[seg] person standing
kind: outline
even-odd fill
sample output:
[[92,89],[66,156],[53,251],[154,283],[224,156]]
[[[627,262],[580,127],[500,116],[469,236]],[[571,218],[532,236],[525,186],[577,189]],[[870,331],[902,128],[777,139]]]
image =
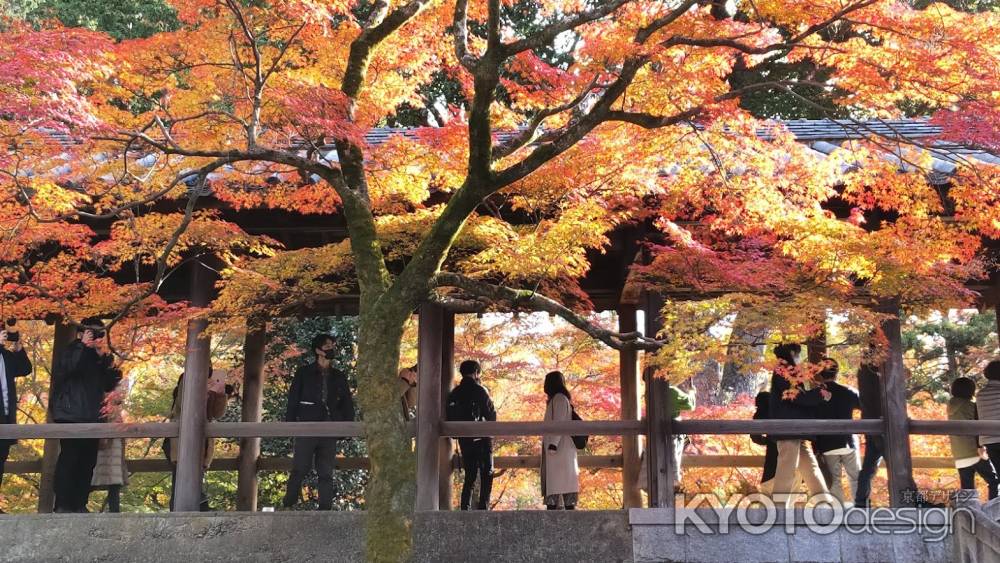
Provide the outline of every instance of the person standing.
[[[984,375],[987,381],[983,389],[977,394],[977,412],[980,420],[1000,420],[1000,360],[994,360],[988,363],[984,371]],[[995,469],[1000,466],[1000,435],[985,435],[980,437],[980,443],[986,450],[989,458]]]
[[[977,437],[967,435],[959,436],[953,434],[950,438],[953,459],[959,474],[961,490],[975,489],[975,475],[979,474],[988,484],[988,498],[992,500],[998,496],[998,487],[1000,483],[994,467],[988,458],[984,458],[980,450]],[[958,377],[951,385],[952,396],[947,405],[948,420],[977,420],[976,404],[974,400],[976,389],[975,381],[966,377]]]
[[[819,387],[806,388],[806,384],[799,382],[793,383],[791,379],[795,378],[802,346],[795,343],[786,343],[775,346],[774,353],[779,363],[772,376],[769,400],[769,414],[772,419],[814,419],[817,407],[823,399]],[[809,445],[812,435],[771,435],[775,441],[777,452],[776,472],[773,481],[773,496],[786,503],[791,501],[797,473],[803,478],[811,495],[828,495],[829,491],[820,471],[815,455]]]
[[[870,504],[871,482],[884,456],[884,448],[883,437],[879,434],[865,434],[865,450],[860,470],[858,476],[854,505],[858,508],[868,508]],[[878,367],[869,361],[864,361],[859,368],[857,375],[859,391],[859,400],[862,419],[880,419],[882,410],[881,405],[881,393]]]
[[[765,447],[765,455],[760,484],[758,490],[761,494],[770,495],[773,489],[773,479],[776,473],[777,459],[777,447],[775,441],[767,435],[759,434],[751,434],[750,439],[754,443]],[[765,420],[769,418],[770,391],[762,390],[755,397],[756,410],[753,416],[753,420]]]
[[[121,379],[121,372],[115,367],[113,359],[107,348],[105,328],[99,318],[85,319],[79,328],[77,337],[54,362],[52,373],[52,397],[51,401],[52,419],[54,423],[101,423],[103,401],[106,394],[115,388]],[[54,478],[55,502],[55,513],[89,512],[86,507],[98,453],[99,440],[95,438],[60,439],[60,452],[57,460]]]
[[[843,504],[850,502],[857,496],[858,478],[860,470],[860,462],[854,434],[841,434],[839,435],[821,435],[816,438],[816,447],[825,460],[831,475],[829,486],[833,495]],[[838,419],[849,420],[853,419],[853,412],[861,408],[860,399],[857,391],[836,381],[840,366],[832,358],[823,358],[822,362],[823,368],[819,375],[830,395],[829,400],[821,402],[817,409],[817,419]],[[841,475],[841,469],[847,475],[851,496],[845,496]]]
[[[319,422],[323,421],[344,422],[354,421],[355,407],[346,375],[332,364],[337,355],[336,344],[333,336],[325,333],[314,336],[311,347],[316,359],[311,363],[299,368],[296,372],[289,390],[285,420],[289,422]],[[300,501],[302,481],[314,465],[318,475],[319,485],[319,510],[331,510],[333,503],[333,470],[338,439],[333,437],[297,437],[294,442],[293,467],[287,483],[287,488],[283,503],[284,508],[291,508]]]
[[[547,510],[556,510],[561,506],[566,510],[574,510],[578,502],[579,486],[579,471],[576,445],[571,435],[544,435],[542,442],[542,493]],[[557,370],[546,374],[544,385],[544,391],[547,397],[547,403],[544,421],[573,421],[573,410],[570,393],[566,387],[563,374]]]
[[[91,483],[92,490],[107,489],[107,501],[108,511],[112,513],[120,513],[121,488],[128,484],[128,474],[125,455],[125,441],[121,438],[103,438],[99,440],[98,453]],[[104,421],[122,423],[122,414],[123,394],[120,386],[116,390],[109,393],[105,400]]]
[[[481,366],[477,361],[467,360],[461,363],[459,369],[462,378],[459,384],[449,394],[447,405],[447,420],[452,421],[496,421],[498,415],[487,390],[480,382]],[[478,475],[480,481],[480,494],[477,506],[479,510],[488,510],[492,486],[493,472],[492,438],[488,437],[458,438],[464,473],[464,479],[460,503],[461,510],[470,510],[472,492]]]
[[[236,393],[235,387],[225,383],[226,372],[222,370],[214,370],[209,363],[208,370],[210,375],[207,379],[206,410],[206,421],[211,422],[220,418],[225,414],[229,401]],[[215,438],[206,437],[202,457],[201,485],[199,512],[209,512],[211,509],[205,485],[205,475],[214,458]],[[174,510],[174,493],[176,482],[177,464],[179,452],[177,446],[179,438],[169,438],[164,441],[164,454],[172,466],[171,479],[171,497],[169,503],[170,510]],[[184,373],[182,373],[172,393],[173,398],[171,408],[170,421],[178,422],[182,416],[180,399],[183,395]]]
[[399,392],[401,399],[401,407],[404,420],[410,420],[414,419],[416,414],[418,365],[400,370],[398,377],[398,382]]
[[[3,405],[0,414],[0,424],[16,424],[18,399],[16,387],[16,379],[30,374],[32,370],[32,365],[26,352],[23,348],[16,326],[8,323],[8,328],[0,331],[0,395]],[[16,441],[11,439],[0,439],[0,485],[2,485],[5,465],[11,448]]]

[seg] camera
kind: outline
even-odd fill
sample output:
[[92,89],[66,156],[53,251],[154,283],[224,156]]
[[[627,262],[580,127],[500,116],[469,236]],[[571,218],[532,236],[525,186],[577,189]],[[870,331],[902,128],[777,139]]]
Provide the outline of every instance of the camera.
[[91,331],[95,340],[103,339],[106,333],[105,330],[101,329],[95,329]]

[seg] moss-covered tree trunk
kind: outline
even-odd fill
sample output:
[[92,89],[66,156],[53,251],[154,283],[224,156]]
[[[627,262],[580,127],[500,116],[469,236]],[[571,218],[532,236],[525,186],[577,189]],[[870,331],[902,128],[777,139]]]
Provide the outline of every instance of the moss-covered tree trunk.
[[371,465],[371,475],[366,492],[367,521],[366,534],[366,553],[370,561],[392,563],[406,561],[409,557],[412,545],[411,529],[415,498],[415,460],[401,411],[396,381],[401,341],[405,324],[409,315],[409,308],[377,306],[362,312],[359,325],[357,367],[359,403],[363,411],[365,431]]

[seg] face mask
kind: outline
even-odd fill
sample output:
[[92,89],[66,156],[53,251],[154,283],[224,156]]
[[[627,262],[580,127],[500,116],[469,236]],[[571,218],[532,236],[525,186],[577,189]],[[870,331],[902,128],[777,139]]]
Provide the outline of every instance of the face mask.
[[330,360],[331,360],[335,359],[337,354],[335,350],[326,350],[328,351],[324,351],[324,355],[325,359]]

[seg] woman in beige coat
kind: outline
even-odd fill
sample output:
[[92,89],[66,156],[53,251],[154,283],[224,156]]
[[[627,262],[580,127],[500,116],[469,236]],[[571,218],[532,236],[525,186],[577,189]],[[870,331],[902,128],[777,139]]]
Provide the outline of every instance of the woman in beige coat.
[[[561,505],[567,510],[574,510],[578,501],[579,485],[579,472],[576,446],[571,435],[544,435],[542,445],[542,491],[547,510],[557,510]],[[548,399],[544,421],[572,421],[572,410],[570,393],[566,387],[563,374],[557,370],[546,375],[544,389]]]

